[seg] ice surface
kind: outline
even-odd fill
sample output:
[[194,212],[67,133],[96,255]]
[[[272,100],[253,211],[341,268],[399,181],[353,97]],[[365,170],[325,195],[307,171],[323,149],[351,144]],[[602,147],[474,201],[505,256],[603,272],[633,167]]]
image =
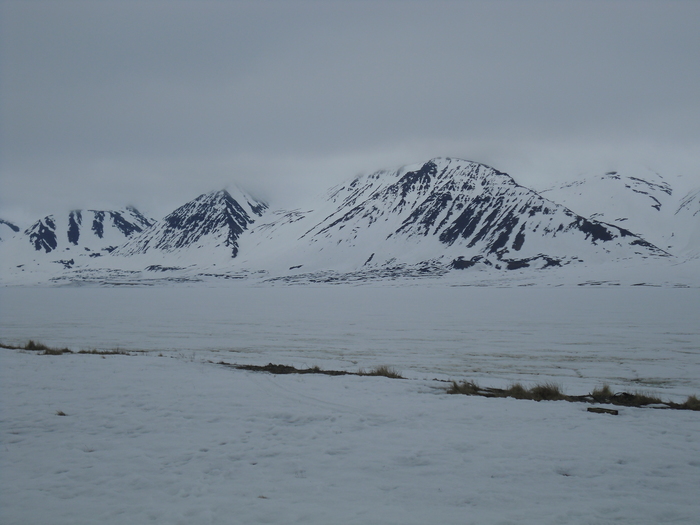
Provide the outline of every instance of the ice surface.
[[460,287],[434,283],[394,286],[384,283],[360,286],[256,286],[243,282],[216,287],[194,286],[164,287],[0,287],[0,341],[18,345],[31,338],[53,346],[67,346],[75,350],[123,348],[162,351],[255,364],[279,362],[300,367],[315,366],[349,370],[389,363],[411,376],[450,379],[472,378],[495,386],[515,380],[556,380],[572,390],[568,393],[594,388],[601,380],[617,387],[661,388],[670,394],[700,392],[700,289],[640,287]]
[[[556,380],[568,394],[583,394],[607,381],[614,390],[643,390],[678,401],[700,392],[700,290],[639,287],[454,287],[443,285],[265,286],[242,282],[223,287],[0,287],[0,341],[16,344],[32,338],[56,347],[149,350],[136,356],[65,355],[51,357],[0,349],[0,522],[4,524],[160,523],[164,524],[335,523],[419,524],[432,523],[625,523],[629,524],[694,523],[700,522],[700,418],[697,412],[622,408],[619,416],[589,414],[583,404],[448,396],[440,379],[473,379],[485,387]],[[220,361],[257,364],[275,363],[352,370],[388,363],[400,370],[407,380],[367,377],[285,376],[239,371],[213,364]]]

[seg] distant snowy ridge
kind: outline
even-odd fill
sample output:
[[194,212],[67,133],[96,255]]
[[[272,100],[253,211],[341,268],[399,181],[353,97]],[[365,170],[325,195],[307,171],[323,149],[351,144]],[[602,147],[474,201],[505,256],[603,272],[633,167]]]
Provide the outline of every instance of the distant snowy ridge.
[[455,158],[435,158],[426,162],[368,174],[329,190],[311,210],[275,210],[238,188],[210,192],[193,199],[158,221],[150,221],[132,207],[118,212],[77,211],[44,217],[25,230],[13,233],[11,240],[0,244],[3,255],[2,279],[7,282],[36,280],[81,281],[197,280],[211,277],[240,278],[253,275],[297,281],[367,280],[431,275],[438,276],[470,269],[494,271],[550,269],[564,266],[586,268],[601,264],[646,265],[654,261],[680,262],[700,256],[700,191],[691,192],[677,201],[672,186],[659,175],[630,177],[611,172],[538,192],[516,183],[512,176],[480,163]]
[[668,257],[667,253],[626,229],[581,216],[517,183],[508,175],[485,165],[460,159],[436,158],[425,163],[372,173],[332,189],[316,211],[271,213],[243,239],[245,249],[241,255],[250,269],[263,267],[277,273],[287,270],[299,273],[333,270],[339,272],[363,272],[394,268],[400,273],[437,273],[474,266],[507,269],[553,267],[578,262],[596,262],[635,258]]
[[613,257],[637,254],[642,256],[663,255],[662,251],[624,229],[580,216],[518,184],[508,175],[480,163],[448,158],[438,158],[421,165],[405,167],[391,173],[382,171],[354,181],[350,185],[339,188],[330,198],[339,205],[337,210],[307,232],[305,236],[315,241],[322,238],[333,239],[334,243],[361,244],[355,240],[363,233],[378,229],[377,244],[383,245],[391,239],[402,238],[407,242],[418,243],[427,238],[437,239],[449,254],[468,256],[486,255],[499,259],[520,259],[544,256],[565,257],[584,257],[589,253],[603,251]]
[[128,207],[122,210],[112,211],[84,210],[74,210],[65,215],[51,214],[37,221],[24,231],[24,235],[32,247],[37,251],[48,253],[58,250],[65,250],[74,247],[81,247],[87,250],[105,250],[112,245],[112,249],[134,234],[142,231],[153,223],[133,207]]
[[151,225],[152,221],[144,216],[134,206],[116,210],[75,210],[68,212],[50,214],[36,221],[25,229],[11,230],[13,235],[0,243],[2,264],[0,276],[5,280],[13,274],[17,277],[26,274],[33,276],[31,281],[42,282],[64,274],[68,270],[85,266],[100,266],[94,260],[107,256],[130,237],[143,231]]
[[691,242],[700,226],[700,188],[687,193],[682,197],[663,176],[649,169],[638,169],[625,172],[612,171],[599,175],[585,175],[574,181],[549,188],[539,193],[570,208],[587,217],[604,221],[629,230],[674,255],[682,256],[690,251],[700,249],[700,243]]
[[683,225],[683,233],[680,237],[680,246],[683,252],[692,257],[700,258],[700,188],[689,192],[683,197],[675,214],[677,224]]

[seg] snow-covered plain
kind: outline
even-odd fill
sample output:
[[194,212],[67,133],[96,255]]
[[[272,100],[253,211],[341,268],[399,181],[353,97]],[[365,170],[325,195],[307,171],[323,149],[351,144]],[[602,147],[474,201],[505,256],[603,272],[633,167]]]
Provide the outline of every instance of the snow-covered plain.
[[[397,284],[277,286],[240,281],[223,286],[129,287],[0,287],[0,342],[19,345],[31,338],[56,347],[147,350],[131,356],[66,355],[53,357],[0,349],[0,523],[162,523],[402,523],[700,523],[700,413],[623,407],[619,416],[589,414],[584,403],[538,402],[446,395],[444,379],[471,379],[484,386],[555,381],[569,394],[584,394],[606,382],[616,391],[643,390],[677,402],[700,392],[700,289],[660,287],[476,287],[427,280]],[[273,376],[215,365],[219,360],[244,364],[273,363],[354,371],[386,363],[408,378],[304,375]]]

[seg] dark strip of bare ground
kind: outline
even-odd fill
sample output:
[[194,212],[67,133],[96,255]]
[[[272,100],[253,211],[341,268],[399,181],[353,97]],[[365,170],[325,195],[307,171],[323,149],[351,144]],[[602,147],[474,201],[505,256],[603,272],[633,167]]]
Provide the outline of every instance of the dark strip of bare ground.
[[381,376],[396,379],[404,379],[396,370],[391,367],[385,366],[379,366],[367,371],[361,369],[357,372],[344,371],[338,370],[324,370],[317,366],[304,369],[299,369],[292,366],[269,363],[270,364],[264,366],[252,365],[243,365],[221,361],[216,364],[242,370],[261,372],[266,372],[279,375],[288,374],[320,374],[334,376],[348,375],[363,376]]
[[111,350],[82,350],[75,352],[67,348],[55,348],[49,347],[41,343],[37,343],[30,339],[24,346],[14,346],[0,343],[0,348],[17,350],[41,352],[39,355],[52,355],[75,354],[113,355],[131,355],[132,352],[143,353],[143,351],[134,350],[128,351],[119,349]]
[[[685,403],[665,402],[658,398],[639,393],[630,393],[626,392],[612,393],[607,386],[588,395],[574,396],[564,395],[557,385],[549,384],[536,385],[529,389],[525,388],[518,384],[514,385],[507,389],[489,388],[482,388],[471,382],[465,381],[461,383],[452,382],[452,386],[447,389],[447,393],[470,395],[493,398],[507,398],[524,399],[540,401],[547,400],[562,400],[572,402],[595,403],[629,407],[638,407],[651,406],[658,409],[700,410],[700,403],[695,396],[690,396]],[[242,370],[258,372],[264,372],[281,375],[288,374],[320,374],[334,376],[348,375],[363,376],[372,375],[389,377],[399,379],[406,379],[392,371],[386,374],[386,367],[380,367],[369,372],[353,372],[337,370],[324,370],[318,367],[299,369],[292,366],[269,363],[263,366],[255,365],[243,365],[221,361],[216,364]],[[590,410],[601,413],[618,414],[615,410],[604,409]]]
[[[536,385],[528,389],[517,383],[505,389],[482,387],[473,382],[467,381],[458,382],[452,381],[447,393],[494,398],[511,398],[541,401],[546,400],[562,400],[572,402],[607,404],[628,407],[641,407],[650,406],[650,408],[700,411],[700,400],[693,394],[683,403],[664,401],[656,397],[637,392],[633,393],[623,392],[613,393],[606,384],[588,395],[572,396],[563,394],[558,385],[550,383]],[[356,372],[337,370],[324,370],[317,366],[300,370],[292,366],[270,363],[264,366],[229,363],[222,361],[215,363],[210,363],[246,371],[263,372],[281,375],[288,374],[319,374],[333,376],[351,375],[358,376],[380,376],[396,379],[405,379],[392,367],[382,365],[366,371],[362,369]],[[97,350],[82,350],[76,353],[67,348],[57,349],[31,340],[23,346],[13,346],[0,343],[0,348],[41,352],[41,355],[86,354],[109,355],[131,355],[130,351],[118,350],[101,351]],[[613,410],[589,408],[590,412],[617,413]]]
[[239,370],[243,370],[259,372],[266,372],[279,375],[286,374],[321,374],[334,376],[345,375],[358,375],[358,374],[346,371],[332,370],[323,370],[317,367],[315,367],[304,369],[298,369],[292,366],[276,364],[270,363],[264,366],[252,365],[244,365],[229,363],[222,361],[215,364],[234,368]]
[[[700,411],[700,400],[692,394],[684,403],[677,403],[669,401],[663,401],[657,397],[638,392],[633,393],[623,392],[613,393],[607,385],[596,389],[590,394],[579,396],[564,395],[558,385],[550,383],[536,385],[528,389],[517,383],[506,389],[480,387],[474,382],[464,381],[460,383],[453,381],[447,392],[453,394],[459,394],[495,398],[504,398],[509,397],[519,399],[525,399],[538,401],[549,400],[562,400],[572,402],[577,402],[605,404],[628,407],[643,407],[648,406],[652,408],[663,409],[686,410]],[[607,410],[603,412],[609,413],[616,412]]]

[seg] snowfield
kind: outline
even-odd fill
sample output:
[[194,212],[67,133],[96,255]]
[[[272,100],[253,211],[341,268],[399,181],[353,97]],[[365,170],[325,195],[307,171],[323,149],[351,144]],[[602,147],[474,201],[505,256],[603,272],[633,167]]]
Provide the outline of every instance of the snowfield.
[[[677,402],[700,392],[700,288],[632,287],[457,287],[435,282],[357,286],[273,286],[242,282],[216,287],[0,287],[0,341],[18,345],[31,338],[56,347],[146,350],[131,356],[68,355],[51,356],[0,348],[0,523],[7,524],[161,523],[166,524],[334,523],[381,524],[502,524],[700,523],[700,412],[621,407],[619,416],[587,413],[585,404],[494,399],[445,394],[446,380],[473,379],[483,386],[555,381],[569,394],[584,394],[606,382],[616,391],[643,390]],[[406,378],[270,374],[237,370],[216,364],[220,360],[244,364],[282,364],[354,371],[383,364],[397,368]]]

